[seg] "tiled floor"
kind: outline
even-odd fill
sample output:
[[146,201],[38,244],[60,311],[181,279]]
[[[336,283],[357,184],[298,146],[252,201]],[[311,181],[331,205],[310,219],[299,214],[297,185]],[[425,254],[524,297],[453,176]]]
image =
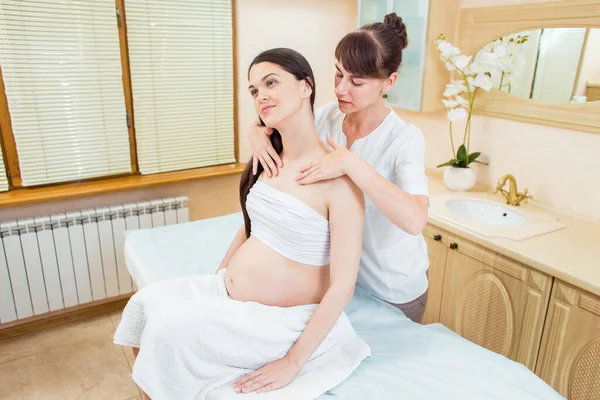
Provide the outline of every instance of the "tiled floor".
[[112,343],[112,338],[121,315],[120,311],[107,315],[85,319],[0,341],[0,399],[6,400],[39,399],[48,400],[61,399],[120,400],[141,399],[141,395],[131,378],[131,370],[133,355],[130,348],[123,348]]

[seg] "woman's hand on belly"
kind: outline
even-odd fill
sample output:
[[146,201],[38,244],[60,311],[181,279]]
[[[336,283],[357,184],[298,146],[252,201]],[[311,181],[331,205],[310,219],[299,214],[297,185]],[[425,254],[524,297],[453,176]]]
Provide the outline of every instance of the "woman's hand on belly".
[[279,389],[284,387],[294,380],[301,370],[300,366],[294,364],[287,356],[282,359],[271,362],[254,372],[246,375],[234,383],[233,387],[236,392],[241,393],[247,393],[254,392],[261,393]]

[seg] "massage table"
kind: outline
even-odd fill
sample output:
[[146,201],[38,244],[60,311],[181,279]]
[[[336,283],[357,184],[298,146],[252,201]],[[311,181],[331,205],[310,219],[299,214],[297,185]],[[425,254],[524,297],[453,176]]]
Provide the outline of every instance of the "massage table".
[[[495,400],[544,400],[563,399],[563,397],[524,366],[466,340],[440,324],[421,325],[411,321],[401,311],[358,288],[345,310],[356,331],[371,347],[372,356],[361,363],[348,379],[321,396],[319,400],[337,399],[352,400],[418,399]],[[138,288],[168,279],[197,274],[211,274],[215,272],[243,221],[241,212],[228,215],[174,225],[125,232],[125,258],[127,267]]]

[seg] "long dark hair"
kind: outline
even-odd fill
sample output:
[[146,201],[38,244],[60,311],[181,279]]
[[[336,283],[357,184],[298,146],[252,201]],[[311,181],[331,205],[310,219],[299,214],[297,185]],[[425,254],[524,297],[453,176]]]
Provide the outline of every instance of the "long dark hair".
[[402,50],[408,46],[408,40],[406,27],[401,18],[395,12],[385,16],[384,21],[365,25],[355,31],[348,34],[336,45],[335,55],[336,59],[341,62],[345,70],[358,77],[367,78],[385,79],[398,70],[402,61]]
[[[310,98],[311,109],[314,111],[314,104],[316,91],[314,75],[309,63],[303,55],[296,51],[288,48],[275,48],[263,52],[256,56],[250,65],[248,71],[248,76],[252,67],[257,64],[264,62],[269,62],[277,65],[289,73],[295,76],[298,81],[305,80],[312,90]],[[244,219],[246,238],[250,237],[251,231],[251,222],[246,207],[246,202],[248,194],[260,175],[264,170],[259,162],[258,167],[257,174],[253,176],[252,165],[250,161],[243,172],[240,182],[240,201]],[[273,132],[270,136],[271,143],[278,155],[283,152],[283,144],[281,134],[274,128]],[[259,118],[261,126],[265,126],[263,120]]]

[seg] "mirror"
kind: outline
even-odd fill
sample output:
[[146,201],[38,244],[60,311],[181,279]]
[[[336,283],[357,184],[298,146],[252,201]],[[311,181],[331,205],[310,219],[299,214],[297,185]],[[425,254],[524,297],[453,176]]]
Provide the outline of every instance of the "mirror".
[[483,65],[494,66],[492,76],[493,88],[522,98],[555,103],[582,103],[600,101],[600,28],[566,27],[564,28],[547,28],[524,31],[504,36],[487,44],[476,53],[474,60]]

